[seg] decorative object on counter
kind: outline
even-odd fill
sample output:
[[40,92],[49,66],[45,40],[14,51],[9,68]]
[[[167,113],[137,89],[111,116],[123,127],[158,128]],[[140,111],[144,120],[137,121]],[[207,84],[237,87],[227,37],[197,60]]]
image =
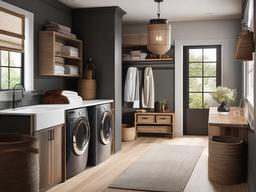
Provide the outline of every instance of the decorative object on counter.
[[132,125],[126,124],[122,124],[122,141],[127,142],[132,141],[136,139],[136,130],[134,126]]
[[209,181],[210,180],[216,183],[224,185],[237,184],[241,183],[245,181],[246,163],[246,151],[243,139],[238,137],[226,136],[213,136],[209,140],[209,147],[208,170]]
[[151,19],[148,26],[147,39],[147,48],[153,53],[157,53],[155,54],[161,55],[165,54],[170,48],[170,33],[169,29],[170,27],[168,24],[168,20],[166,19],[160,19],[160,3],[164,1],[162,0],[156,0],[154,1],[158,3],[157,19]]
[[161,100],[160,103],[160,112],[167,112],[168,110],[168,102],[164,100]]
[[61,90],[57,89],[55,90],[51,90],[46,92],[44,96],[42,98],[42,103],[45,104],[78,104],[83,102],[82,98],[79,96],[77,92],[75,92],[67,90]]
[[45,30],[48,31],[54,31],[59,32],[66,35],[70,36],[74,38],[76,38],[76,35],[72,33],[71,32],[71,28],[60,24],[52,21],[49,21],[48,24],[45,25]]
[[2,191],[15,192],[19,191],[34,192],[39,192],[39,143],[36,137],[26,135],[14,134],[0,134],[0,190]]
[[218,102],[221,105],[218,108],[218,112],[222,113],[223,114],[228,114],[229,112],[229,105],[235,101],[237,93],[236,94],[236,89],[230,89],[226,87],[222,86],[218,86],[215,91],[216,92],[210,93],[210,94],[214,100]]
[[254,34],[252,30],[244,23],[242,25],[242,30],[240,33],[237,45],[235,56],[236,59],[245,61],[252,60],[253,60],[253,52],[255,51],[255,47]]
[[155,112],[160,112],[161,111],[160,108],[160,103],[161,102],[157,101],[155,103],[155,109],[154,107],[155,111],[154,109]]
[[239,104],[239,114],[240,116],[244,116],[246,111],[245,110],[245,102],[246,104],[244,97],[241,97]]
[[83,75],[83,78],[81,79],[79,79],[78,86],[78,91],[81,96],[84,100],[88,100],[95,99],[96,97],[96,85],[95,72],[95,68],[93,62],[94,61],[90,58],[88,58],[88,62],[86,66],[86,69]]

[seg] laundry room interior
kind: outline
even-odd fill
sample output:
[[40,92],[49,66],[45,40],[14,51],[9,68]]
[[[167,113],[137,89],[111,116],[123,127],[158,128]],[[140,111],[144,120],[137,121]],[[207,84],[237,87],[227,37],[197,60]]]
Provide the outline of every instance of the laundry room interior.
[[121,0],[0,0],[0,7],[0,192],[125,192],[140,191],[163,192],[256,192],[256,161],[255,110],[255,72],[255,0],[139,0],[135,1]]

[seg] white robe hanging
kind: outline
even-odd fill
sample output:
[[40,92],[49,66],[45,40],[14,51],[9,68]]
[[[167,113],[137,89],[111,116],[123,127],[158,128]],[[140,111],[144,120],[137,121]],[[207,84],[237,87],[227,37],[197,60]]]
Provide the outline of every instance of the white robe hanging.
[[146,67],[144,71],[144,86],[142,90],[142,107],[145,108],[154,109],[155,97],[154,83],[153,72],[151,67]]
[[140,85],[139,80],[139,73],[138,68],[134,67],[129,67],[127,71],[126,79],[125,83],[124,92],[124,101],[127,102],[133,102],[133,108],[139,108],[140,106],[139,88]]

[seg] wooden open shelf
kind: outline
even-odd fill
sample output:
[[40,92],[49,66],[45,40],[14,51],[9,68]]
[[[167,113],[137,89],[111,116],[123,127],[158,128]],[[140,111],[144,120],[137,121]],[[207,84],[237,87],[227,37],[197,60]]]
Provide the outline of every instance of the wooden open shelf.
[[[67,77],[77,78],[82,76],[83,71],[82,66],[82,41],[73,37],[58,32],[50,31],[42,31],[40,32],[39,43],[39,74],[45,76]],[[65,62],[65,64],[77,66],[78,68],[78,75],[66,74],[55,74],[54,71],[54,67],[56,63],[55,58],[56,57],[60,57],[64,58]],[[71,46],[77,48],[79,53],[79,57],[74,57],[62,55],[55,52],[56,48],[56,42],[61,42],[65,44],[66,45]]]

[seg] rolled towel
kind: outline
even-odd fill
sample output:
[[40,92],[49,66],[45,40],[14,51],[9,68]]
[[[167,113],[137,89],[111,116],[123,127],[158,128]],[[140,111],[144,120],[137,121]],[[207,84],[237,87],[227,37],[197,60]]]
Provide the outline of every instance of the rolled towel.
[[84,101],[83,100],[80,96],[69,96],[67,97],[69,101],[69,104],[80,104]]
[[61,93],[61,95],[68,96],[66,97],[73,96],[78,96],[78,93],[73,91],[67,90],[63,90]]

